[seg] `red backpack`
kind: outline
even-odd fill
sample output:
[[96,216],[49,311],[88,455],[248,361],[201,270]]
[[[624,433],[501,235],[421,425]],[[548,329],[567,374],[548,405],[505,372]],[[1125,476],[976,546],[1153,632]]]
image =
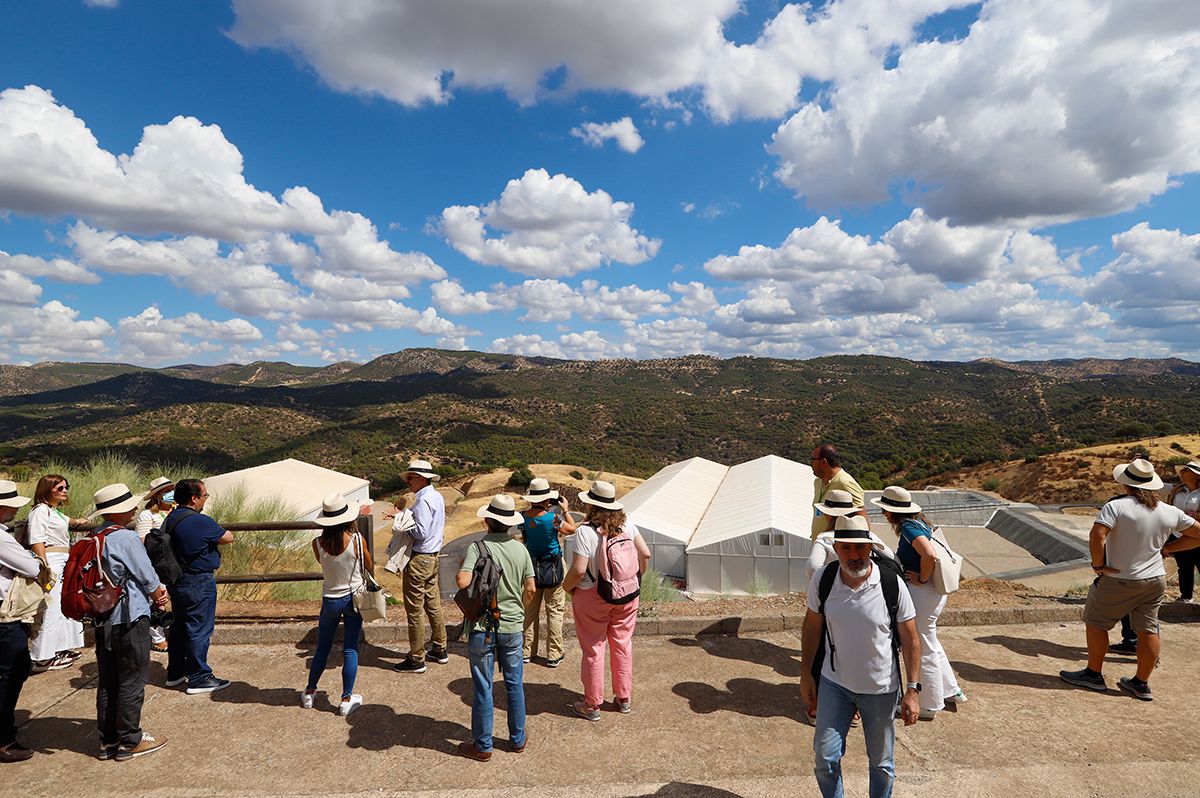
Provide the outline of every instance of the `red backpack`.
[[637,550],[633,539],[624,528],[615,536],[602,536],[599,545],[604,549],[598,559],[597,593],[607,603],[617,605],[626,604],[639,597],[641,575]]
[[63,575],[62,585],[61,608],[63,615],[77,621],[101,621],[119,604],[124,592],[124,586],[113,581],[101,565],[105,537],[109,533],[124,528],[116,525],[110,525],[79,540],[71,547]]

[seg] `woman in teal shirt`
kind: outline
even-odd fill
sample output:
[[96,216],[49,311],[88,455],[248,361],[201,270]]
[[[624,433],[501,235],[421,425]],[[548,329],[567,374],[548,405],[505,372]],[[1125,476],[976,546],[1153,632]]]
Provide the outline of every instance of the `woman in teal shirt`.
[[559,535],[573,533],[576,527],[566,510],[558,491],[551,489],[547,479],[536,478],[531,481],[527,494],[521,498],[531,504],[530,508],[524,512],[520,530],[534,566],[536,586],[536,592],[525,610],[524,628],[523,661],[528,664],[539,648],[539,616],[544,605],[546,614],[547,636],[546,666],[553,668],[561,664],[564,656],[563,639],[563,619],[566,595],[562,588],[564,568]]

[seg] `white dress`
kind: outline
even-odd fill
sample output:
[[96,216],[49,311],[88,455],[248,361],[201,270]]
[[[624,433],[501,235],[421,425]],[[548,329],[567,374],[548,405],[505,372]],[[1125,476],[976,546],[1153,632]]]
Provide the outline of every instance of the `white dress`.
[[[81,649],[84,645],[83,624],[62,616],[61,607],[62,575],[69,554],[60,552],[47,552],[46,557],[55,578],[55,585],[47,599],[47,605],[41,630],[31,644],[30,655],[35,662],[53,659],[59,651]],[[27,538],[29,545],[40,543],[48,547],[70,547],[69,519],[61,512],[45,504],[38,504],[29,513]]]

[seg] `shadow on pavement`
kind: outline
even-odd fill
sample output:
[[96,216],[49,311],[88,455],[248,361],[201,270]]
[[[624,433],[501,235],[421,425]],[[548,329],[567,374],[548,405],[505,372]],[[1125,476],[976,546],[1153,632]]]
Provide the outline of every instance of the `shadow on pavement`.
[[[208,694],[213,702],[244,704],[259,704],[267,706],[300,707],[300,690],[294,687],[261,688],[242,681],[231,680],[229,688]],[[334,688],[334,692],[339,692],[340,682]]]
[[462,724],[406,713],[397,713],[391,707],[384,705],[365,705],[346,719],[350,728],[347,747],[378,751],[387,750],[394,747],[423,748],[448,754],[455,754],[457,743],[470,738],[470,729]]
[[[581,692],[569,690],[557,684],[548,684],[525,682],[526,716],[545,714],[574,717],[569,708],[570,704],[582,698]],[[459,678],[451,681],[448,685],[449,691],[458,696],[464,705],[470,707],[473,700],[473,687],[471,678]],[[508,705],[503,682],[498,679],[494,682],[493,699],[495,708],[504,709]]]
[[671,638],[670,642],[675,645],[685,647],[701,648],[713,656],[772,667],[780,676],[798,678],[801,674],[800,649],[784,647],[767,641],[753,638],[742,638],[735,635],[706,635],[702,638]]
[[1080,689],[1066,683],[1055,673],[1051,674],[1000,668],[989,668],[967,662],[955,661],[951,663],[956,674],[968,681],[1055,690],[1076,690]]
[[638,796],[630,796],[627,798],[741,798],[738,794],[721,789],[705,785],[677,782],[672,782],[665,785],[654,793]]
[[94,757],[99,749],[99,739],[95,717],[87,718],[44,717],[30,718],[27,711],[17,712],[18,739],[22,744],[42,754],[51,754],[61,751],[70,751]]
[[989,635],[975,638],[976,642],[992,645],[999,645],[1015,653],[1032,657],[1047,657],[1072,661],[1086,660],[1087,650],[1085,646],[1070,646],[1034,638],[1023,638],[1000,635]]
[[730,711],[753,717],[786,717],[798,722],[802,720],[801,711],[800,689],[798,683],[772,683],[757,679],[737,678],[727,681],[725,690],[700,682],[678,682],[671,691],[689,701],[691,712],[699,714],[707,714],[718,711]]

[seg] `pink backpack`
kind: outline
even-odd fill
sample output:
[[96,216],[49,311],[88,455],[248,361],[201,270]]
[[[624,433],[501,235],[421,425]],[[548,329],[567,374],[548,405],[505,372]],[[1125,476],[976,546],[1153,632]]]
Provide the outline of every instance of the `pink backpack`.
[[597,587],[598,595],[607,603],[617,605],[627,604],[639,596],[641,575],[637,550],[633,539],[623,527],[619,534],[612,536],[601,536],[599,545],[603,548],[598,558],[598,568]]

